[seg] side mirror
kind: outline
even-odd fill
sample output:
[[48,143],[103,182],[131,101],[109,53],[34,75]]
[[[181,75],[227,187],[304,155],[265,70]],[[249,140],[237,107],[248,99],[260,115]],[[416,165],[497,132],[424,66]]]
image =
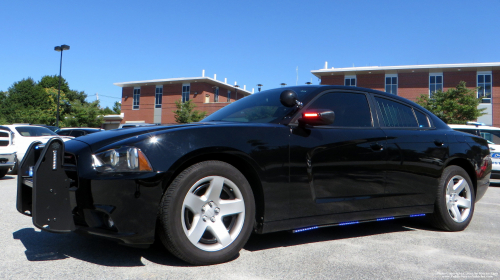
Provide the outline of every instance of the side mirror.
[[284,90],[280,95],[280,103],[286,107],[292,107],[296,105],[297,105],[298,98],[297,93],[291,90]]
[[333,111],[324,109],[315,109],[311,110],[307,110],[302,114],[302,118],[298,119],[299,124],[304,125],[306,124],[314,126],[321,125],[329,125],[333,123],[335,119],[335,114]]

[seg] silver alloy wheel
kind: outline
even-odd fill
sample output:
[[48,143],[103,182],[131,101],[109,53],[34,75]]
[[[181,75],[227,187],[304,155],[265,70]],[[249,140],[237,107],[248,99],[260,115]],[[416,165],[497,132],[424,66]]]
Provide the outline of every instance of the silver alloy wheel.
[[193,245],[202,250],[211,252],[220,250],[230,245],[239,235],[244,224],[245,216],[245,205],[243,197],[238,187],[229,179],[219,176],[210,176],[201,179],[194,184],[186,195],[183,202],[181,214],[181,220],[184,232]]
[[459,175],[454,175],[449,181],[447,185],[446,194],[446,203],[449,215],[455,222],[460,223],[466,220],[470,214],[471,204],[472,206],[471,197],[471,190],[469,185],[463,177]]

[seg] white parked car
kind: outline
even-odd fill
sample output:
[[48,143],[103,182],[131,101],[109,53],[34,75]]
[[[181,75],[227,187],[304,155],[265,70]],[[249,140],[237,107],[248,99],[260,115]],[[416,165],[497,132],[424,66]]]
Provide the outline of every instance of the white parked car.
[[[4,166],[12,169],[12,173],[16,173],[18,164],[23,158],[28,148],[32,142],[38,141],[42,143],[46,143],[50,139],[54,137],[59,137],[63,139],[64,142],[74,138],[69,136],[59,136],[54,132],[47,128],[39,126],[22,124],[15,125],[0,125],[0,132],[3,132],[1,140],[3,141],[0,147],[0,160],[2,159],[1,155],[5,155],[5,158],[11,160],[4,160],[9,163]],[[13,158],[14,164],[12,164],[12,156]],[[0,176],[2,172],[0,169]]]
[[491,126],[487,126],[480,123],[470,123],[466,125],[456,125],[450,124],[449,127],[455,130],[464,132],[480,136],[486,139],[488,143],[490,150],[492,161],[492,170],[491,179],[500,179],[500,128]]
[[0,178],[2,178],[6,175],[9,170],[15,166],[15,163],[16,153],[11,151],[5,151],[8,149],[4,147],[8,147],[11,145],[12,141],[12,134],[10,131],[4,130],[0,130]]

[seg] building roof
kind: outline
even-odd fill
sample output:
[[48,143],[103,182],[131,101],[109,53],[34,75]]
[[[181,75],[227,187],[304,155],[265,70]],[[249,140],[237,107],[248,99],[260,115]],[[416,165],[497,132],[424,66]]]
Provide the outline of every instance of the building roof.
[[438,64],[416,65],[388,66],[373,66],[359,67],[337,68],[329,68],[316,70],[312,70],[311,73],[319,78],[322,76],[338,74],[348,74],[375,73],[379,72],[389,73],[412,72],[433,72],[452,71],[454,70],[459,71],[463,70],[486,71],[496,70],[500,69],[500,62],[492,62],[488,63],[473,63],[451,64]]
[[120,87],[128,87],[148,85],[158,85],[180,83],[190,83],[203,82],[211,84],[225,88],[236,90],[237,88],[238,93],[242,93],[245,95],[249,95],[253,93],[245,89],[232,85],[207,77],[189,77],[187,78],[178,78],[162,79],[139,81],[124,82],[118,83],[113,84]]

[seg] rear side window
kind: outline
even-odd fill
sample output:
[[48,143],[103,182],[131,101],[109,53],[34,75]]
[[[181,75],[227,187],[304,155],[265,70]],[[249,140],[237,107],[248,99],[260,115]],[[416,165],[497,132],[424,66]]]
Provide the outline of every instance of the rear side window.
[[383,98],[375,97],[378,106],[381,113],[381,118],[383,123],[385,127],[406,127],[410,128],[423,127],[430,127],[429,121],[425,114],[418,111],[413,110],[413,108],[409,106],[396,102]]
[[312,103],[307,109],[325,109],[332,110],[335,114],[335,119],[332,126],[347,127],[373,127],[372,120],[369,104],[366,97],[364,94],[356,93],[334,92],[328,93],[321,96]]
[[418,125],[420,127],[430,127],[430,124],[428,119],[426,115],[419,111],[415,110],[414,111],[415,115],[417,119]]

